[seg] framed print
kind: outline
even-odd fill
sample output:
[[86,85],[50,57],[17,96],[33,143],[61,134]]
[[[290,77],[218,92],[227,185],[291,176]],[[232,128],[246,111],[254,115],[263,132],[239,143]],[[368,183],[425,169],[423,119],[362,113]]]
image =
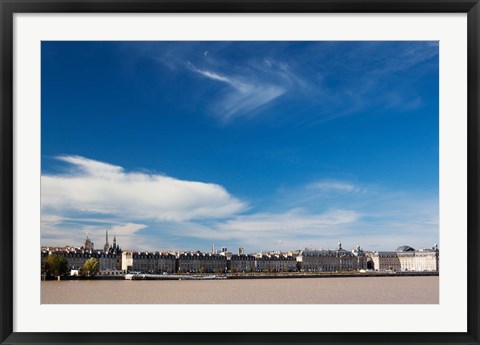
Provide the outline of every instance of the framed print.
[[1,77],[2,83],[1,206],[1,344],[34,343],[126,343],[130,344],[206,343],[435,343],[478,344],[478,187],[479,1],[451,2],[320,1],[293,3],[279,1],[117,2],[39,2],[2,1]]

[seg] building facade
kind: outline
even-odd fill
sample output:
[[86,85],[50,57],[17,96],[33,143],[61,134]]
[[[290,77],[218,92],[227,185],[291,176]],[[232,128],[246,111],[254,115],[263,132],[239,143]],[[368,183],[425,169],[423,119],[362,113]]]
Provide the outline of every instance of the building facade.
[[175,255],[157,252],[147,252],[125,251],[122,254],[122,270],[126,272],[132,272],[130,271],[156,274],[161,273],[174,273],[176,270],[176,259]]
[[372,261],[372,266],[370,266],[372,269],[382,271],[388,270],[393,271],[399,271],[401,268],[400,261],[395,251],[378,251],[370,254],[369,256]]
[[371,262],[369,268],[381,271],[383,270],[400,271],[420,271],[439,272],[439,251],[437,245],[431,248],[416,250],[410,246],[404,245],[399,247],[395,251],[383,252],[373,252],[369,254],[369,259]]
[[255,258],[255,270],[258,272],[291,272],[297,270],[297,263],[296,258],[291,256],[287,256],[282,254],[263,254]]
[[254,272],[256,266],[255,257],[252,255],[238,254],[240,255],[232,255],[229,262],[230,264],[228,268],[231,272]]
[[178,272],[205,273],[212,273],[213,272],[218,273],[227,271],[227,258],[225,255],[197,252],[192,253],[183,253],[178,256],[177,263]]
[[339,243],[337,249],[333,250],[310,250],[306,249],[300,252],[297,258],[299,269],[305,272],[326,272],[347,271],[358,270],[366,268],[366,259],[365,254],[359,245],[354,250],[350,251],[343,249],[341,243]]

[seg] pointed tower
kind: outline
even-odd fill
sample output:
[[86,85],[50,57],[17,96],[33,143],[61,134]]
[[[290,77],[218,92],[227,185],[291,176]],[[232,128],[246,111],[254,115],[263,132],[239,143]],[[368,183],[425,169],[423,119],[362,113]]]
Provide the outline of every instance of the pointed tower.
[[91,251],[95,248],[92,246],[94,246],[93,242],[90,239],[88,235],[88,234],[87,232],[86,237],[84,247],[86,251]]
[[117,245],[116,242],[116,235],[114,235],[112,250],[115,252],[118,251]]
[[108,252],[109,248],[108,237],[108,230],[106,230],[106,239],[104,247],[104,251],[107,252]]

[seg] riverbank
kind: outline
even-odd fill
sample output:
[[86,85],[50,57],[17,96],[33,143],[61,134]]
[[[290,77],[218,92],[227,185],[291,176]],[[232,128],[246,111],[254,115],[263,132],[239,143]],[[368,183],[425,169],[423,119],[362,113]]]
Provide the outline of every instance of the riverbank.
[[315,272],[309,273],[277,273],[271,274],[255,273],[251,275],[231,274],[227,274],[227,279],[267,279],[290,278],[339,278],[372,277],[389,277],[422,276],[438,276],[439,272],[387,272],[389,271],[381,272],[373,271],[371,272]]
[[[206,280],[243,279],[282,279],[315,278],[353,278],[376,277],[408,277],[431,276],[438,276],[440,272],[396,272],[384,271],[354,272],[288,272],[266,273],[237,273],[215,274],[164,274],[160,275],[156,274],[138,274],[123,276],[103,276],[85,277],[71,276],[61,277],[61,280],[138,280]],[[45,279],[48,280],[56,280],[56,278]]]

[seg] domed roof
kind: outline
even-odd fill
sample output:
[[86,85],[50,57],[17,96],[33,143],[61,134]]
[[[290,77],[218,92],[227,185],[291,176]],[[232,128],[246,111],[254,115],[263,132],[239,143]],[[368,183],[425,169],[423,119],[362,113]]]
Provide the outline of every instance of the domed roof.
[[415,249],[409,246],[405,245],[401,246],[396,249],[396,252],[410,252],[415,251]]

